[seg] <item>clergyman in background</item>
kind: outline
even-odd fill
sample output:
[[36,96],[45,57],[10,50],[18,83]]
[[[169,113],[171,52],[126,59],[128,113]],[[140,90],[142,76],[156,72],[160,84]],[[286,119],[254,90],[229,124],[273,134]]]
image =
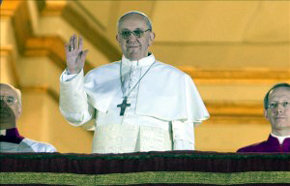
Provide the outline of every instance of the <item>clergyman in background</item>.
[[56,151],[55,147],[47,143],[40,142],[26,138],[20,135],[17,128],[17,121],[21,114],[22,110],[21,97],[21,93],[19,90],[8,84],[0,83],[0,99],[1,103],[0,112],[0,152],[10,153],[19,152],[19,153],[24,152],[54,152]]
[[267,93],[264,98],[264,114],[267,120],[270,122],[272,130],[267,140],[262,142],[251,145],[238,149],[238,152],[290,152],[290,84],[286,83],[280,83],[273,86]]

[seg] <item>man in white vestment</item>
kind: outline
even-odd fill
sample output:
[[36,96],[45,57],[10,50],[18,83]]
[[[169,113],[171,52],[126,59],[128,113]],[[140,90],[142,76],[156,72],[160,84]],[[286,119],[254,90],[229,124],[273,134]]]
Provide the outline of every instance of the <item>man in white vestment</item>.
[[33,152],[54,152],[57,150],[51,144],[45,143],[40,142],[26,138],[20,135],[16,126],[16,123],[21,114],[22,110],[21,101],[21,93],[19,90],[8,84],[4,84],[0,83],[0,99],[1,103],[0,112],[0,152],[10,153]]
[[121,48],[123,55],[120,61],[115,62],[93,69],[84,76],[83,67],[88,50],[83,50],[83,42],[80,36],[79,41],[76,35],[72,36],[66,45],[67,67],[60,77],[60,111],[71,124],[75,126],[81,126],[93,119],[97,120],[95,121],[92,153],[122,153],[144,151],[194,150],[194,125],[200,123],[209,117],[208,112],[192,80],[188,75],[173,67],[157,60],[153,54],[148,51],[149,46],[152,44],[155,37],[150,20],[144,13],[133,11],[125,14],[119,19],[117,27],[118,31],[116,38]]

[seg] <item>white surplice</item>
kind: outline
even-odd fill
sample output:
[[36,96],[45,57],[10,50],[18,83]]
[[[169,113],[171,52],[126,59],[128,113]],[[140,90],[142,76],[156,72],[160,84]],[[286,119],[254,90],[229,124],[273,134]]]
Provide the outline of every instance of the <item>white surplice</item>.
[[[188,75],[173,67],[156,60],[153,54],[148,56],[137,61],[130,61],[123,56],[121,61],[115,62],[92,70],[84,78],[83,71],[76,75],[67,75],[66,71],[60,76],[60,111],[71,124],[75,126],[79,126],[94,118],[96,119],[95,131],[92,148],[94,153],[118,153],[142,151],[188,150],[194,150],[194,123],[199,123],[210,117],[199,94],[192,80]],[[128,102],[130,106],[126,108],[124,116],[120,116],[120,107],[116,106],[122,103],[124,96],[128,96]],[[120,76],[122,72],[123,86],[123,92]]]
[[50,144],[46,143],[40,142],[26,138],[25,138],[18,144],[19,143],[14,143],[1,141],[0,144],[0,152],[11,153],[19,153],[34,152],[38,153],[39,152],[56,152],[56,151],[55,147]]

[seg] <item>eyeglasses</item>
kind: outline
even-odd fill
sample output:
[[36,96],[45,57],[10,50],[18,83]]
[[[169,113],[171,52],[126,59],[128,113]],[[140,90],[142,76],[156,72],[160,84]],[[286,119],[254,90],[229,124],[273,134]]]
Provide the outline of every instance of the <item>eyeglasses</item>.
[[272,110],[277,108],[280,103],[284,109],[288,109],[290,106],[289,102],[285,101],[286,102],[274,102],[269,104],[268,107],[268,108],[272,109]]
[[119,33],[123,39],[128,39],[131,35],[132,34],[138,38],[141,38],[144,34],[145,32],[150,31],[152,30],[150,29],[148,29],[144,31],[140,29],[137,29],[133,31],[127,30],[120,32]]
[[0,96],[0,100],[3,101],[5,101],[8,105],[12,105],[16,103],[17,101],[17,99],[15,97],[11,96]]

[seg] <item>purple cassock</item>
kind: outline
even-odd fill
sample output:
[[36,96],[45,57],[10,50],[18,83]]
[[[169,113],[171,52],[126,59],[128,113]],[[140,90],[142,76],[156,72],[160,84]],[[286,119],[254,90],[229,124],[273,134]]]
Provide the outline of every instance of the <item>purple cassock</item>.
[[271,135],[269,135],[269,137],[267,141],[265,141],[247,146],[239,149],[238,150],[237,152],[290,152],[290,138],[286,138],[283,142],[283,144],[279,144],[279,142],[277,138],[276,138]]

